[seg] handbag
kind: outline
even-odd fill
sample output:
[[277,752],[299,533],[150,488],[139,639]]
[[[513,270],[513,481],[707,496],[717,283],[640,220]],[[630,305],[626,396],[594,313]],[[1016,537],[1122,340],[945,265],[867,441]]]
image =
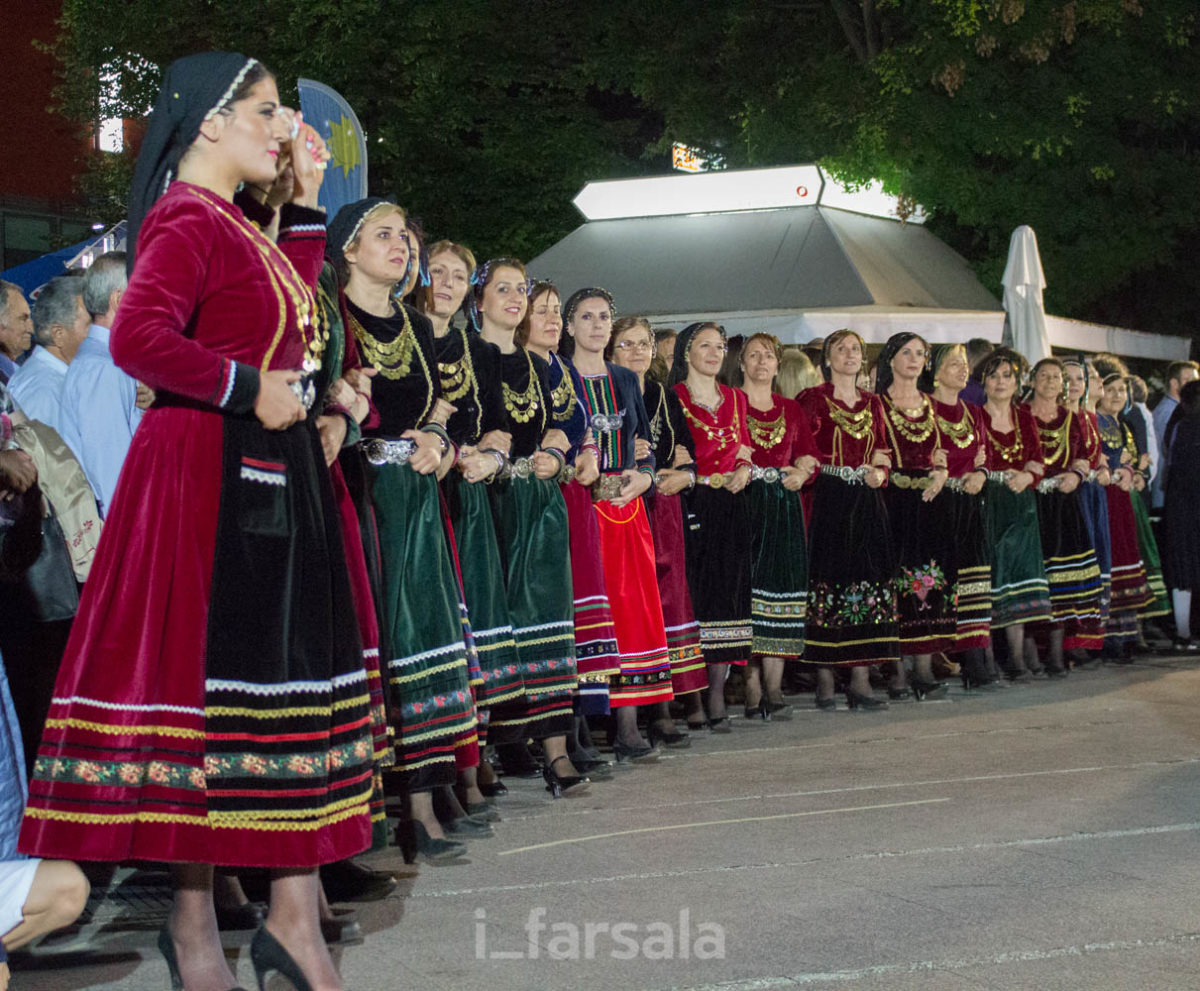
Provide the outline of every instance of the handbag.
[[33,563],[17,580],[18,592],[27,615],[39,622],[50,622],[72,619],[75,615],[79,605],[79,586],[76,580],[72,559],[64,533],[51,506],[48,513],[41,521],[42,545],[40,553]]

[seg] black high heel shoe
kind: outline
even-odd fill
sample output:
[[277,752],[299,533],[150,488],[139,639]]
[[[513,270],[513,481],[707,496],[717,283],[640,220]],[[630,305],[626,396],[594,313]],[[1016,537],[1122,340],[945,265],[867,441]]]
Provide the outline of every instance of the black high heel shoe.
[[817,695],[815,698],[815,706],[818,710],[827,711],[833,711],[837,708],[835,696],[823,697]]
[[869,711],[877,711],[889,709],[888,703],[871,695],[863,695],[848,687],[845,692],[849,709],[853,710],[859,708]]
[[265,991],[267,979],[272,972],[277,972],[291,982],[296,991],[312,991],[311,985],[304,976],[302,970],[287,951],[264,926],[257,930],[252,940],[250,954],[258,985],[260,991]]
[[401,822],[397,829],[397,843],[401,848],[405,863],[410,864],[415,862],[418,856],[422,856],[431,864],[451,862],[466,856],[468,846],[462,841],[431,837],[422,823],[416,820]]
[[765,722],[770,720],[770,715],[767,707],[765,694],[755,706],[746,706],[744,710],[744,717],[747,721],[758,720]]
[[590,779],[582,775],[560,776],[554,769],[554,765],[562,760],[570,760],[565,754],[549,762],[543,769],[543,776],[546,783],[546,790],[556,799],[563,797],[574,797],[585,792],[590,783]]
[[888,686],[887,691],[888,698],[892,700],[906,700],[912,698],[915,690],[915,685],[911,684],[899,687]]
[[647,729],[647,738],[649,743],[653,747],[660,743],[669,748],[683,749],[690,746],[691,741],[688,735],[677,731],[665,732],[659,729],[655,723],[650,723]]
[[946,685],[935,680],[927,682],[916,678],[911,678],[910,683],[915,698],[919,701],[943,698],[949,693]]
[[[172,937],[168,925],[164,924],[158,933],[157,946],[168,967],[172,991],[183,991],[184,984],[179,967]],[[232,989],[232,991],[246,991],[239,986]],[[298,984],[298,991],[304,991]],[[260,979],[260,991],[261,991],[261,977]],[[307,983],[304,987],[308,987]]]
[[507,795],[509,791],[506,785],[497,778],[497,779],[489,783],[478,782],[479,791],[487,798],[493,798]]
[[181,991],[184,987],[171,935],[168,926],[164,924],[158,934],[157,945],[168,966],[172,991]]
[[790,720],[793,716],[793,706],[783,701],[773,703],[768,700],[764,702],[768,719],[775,720]]

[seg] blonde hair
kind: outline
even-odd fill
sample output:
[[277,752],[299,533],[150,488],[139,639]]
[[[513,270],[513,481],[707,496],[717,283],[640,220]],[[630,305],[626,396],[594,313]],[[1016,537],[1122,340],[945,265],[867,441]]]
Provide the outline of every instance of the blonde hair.
[[821,376],[807,354],[802,350],[794,348],[785,348],[780,359],[775,384],[775,392],[788,398],[794,398],[805,390],[821,383]]
[[[356,227],[353,237],[345,244],[340,253],[337,264],[339,278],[343,285],[348,282],[350,273],[350,266],[345,257],[346,253],[360,246],[362,230],[368,222],[393,214],[398,214],[407,226],[408,216],[403,207],[391,202],[384,202],[378,204],[366,213]],[[410,270],[414,268],[412,261],[412,245],[410,240]]]

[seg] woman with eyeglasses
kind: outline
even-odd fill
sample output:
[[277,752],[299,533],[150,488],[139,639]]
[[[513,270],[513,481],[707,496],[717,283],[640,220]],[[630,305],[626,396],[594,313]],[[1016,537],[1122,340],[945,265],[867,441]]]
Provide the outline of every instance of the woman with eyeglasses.
[[992,554],[992,630],[1003,630],[1008,649],[1009,677],[1013,682],[1030,682],[1040,670],[1036,656],[1026,658],[1024,641],[1026,625],[1050,622],[1051,614],[1049,588],[1045,573],[1034,489],[1044,474],[1042,447],[1036,424],[1028,410],[1014,401],[1023,369],[1029,367],[1022,356],[1007,348],[999,348],[987,356],[978,368],[985,392],[985,429],[987,433],[989,480],[986,487],[987,532]]
[[[944,524],[947,502],[939,498],[948,479],[947,455],[931,399],[918,389],[918,381],[928,362],[929,346],[917,333],[901,332],[888,339],[877,362],[876,390],[885,410],[884,426],[892,458],[892,473],[885,494],[897,563],[899,626],[902,658],[888,696],[902,699],[912,693],[918,700],[943,697],[948,689],[933,676],[932,655],[953,649],[956,633],[957,556],[953,542],[953,531]],[[912,677],[906,677],[904,659],[912,661]]]
[[[1059,403],[1064,391],[1064,366],[1060,360],[1050,356],[1039,361],[1033,370],[1034,395],[1028,407],[1039,430],[1045,475],[1036,492],[1042,549],[1050,597],[1052,614],[1050,626],[1037,629],[1038,639],[1048,640],[1049,654],[1044,666],[1050,677],[1063,677],[1067,673],[1064,651],[1098,649],[1104,644],[1100,613],[1101,587],[1100,569],[1081,508],[1079,490],[1090,470],[1083,419]],[[1031,657],[1036,654],[1036,645],[1027,637],[1026,654]]]
[[678,334],[670,380],[692,437],[698,473],[686,504],[691,521],[685,534],[686,570],[708,676],[707,704],[710,730],[721,733],[731,732],[724,692],[730,664],[745,665],[749,660],[752,642],[750,558],[752,536],[747,501],[739,496],[750,480],[753,464],[745,393],[717,381],[727,354],[724,329],[715,323],[693,323]]
[[[682,494],[693,486],[696,473],[694,443],[675,393],[650,377],[648,373],[655,355],[655,340],[646,319],[629,315],[615,321],[609,347],[611,361],[637,374],[649,422],[651,443],[656,463],[655,488],[646,500],[655,552],[656,573],[669,653],[672,689],[675,698],[684,702],[687,725],[693,732],[707,728],[701,694],[707,686],[707,674],[700,646],[700,635],[687,583],[682,504]],[[661,701],[649,731],[650,743],[661,742],[668,747],[685,747],[691,740],[675,730],[668,702]]]
[[[228,989],[236,983],[222,951],[212,899],[213,864],[265,868],[271,872],[270,915],[250,946],[258,980],[277,970],[298,986],[342,986],[319,929],[317,865],[354,855],[369,845],[372,762],[368,687],[333,496],[315,423],[313,375],[325,360],[326,330],[315,295],[325,241],[317,199],[326,155],[319,135],[307,124],[290,133],[272,74],[259,61],[234,53],[212,52],[180,59],[168,68],[139,152],[129,201],[129,284],[110,338],[114,361],[158,393],[130,446],[62,665],[29,793],[20,850],[39,857],[170,861],[177,891],[159,942],[174,987]],[[270,240],[232,201],[241,182],[263,187],[280,206],[278,242]]]
[[616,724],[614,751],[618,762],[638,762],[653,759],[658,751],[642,734],[637,721],[640,706],[656,707],[672,699],[670,668],[662,610],[656,581],[653,545],[645,502],[640,497],[653,486],[655,463],[650,444],[649,426],[635,374],[605,361],[605,351],[611,339],[614,307],[611,295],[599,286],[576,290],[564,303],[563,320],[566,332],[562,349],[580,378],[578,398],[584,409],[589,430],[599,451],[600,475],[590,492],[598,527],[605,584],[612,608],[620,657],[620,672],[610,680],[610,701]]
[[566,510],[560,486],[571,441],[556,423],[546,361],[515,341],[515,333],[527,312],[529,285],[523,264],[512,258],[492,259],[479,269],[470,301],[472,321],[483,338],[499,349],[502,400],[512,445],[503,467],[491,484],[493,513],[504,566],[505,588],[526,690],[524,710],[499,719],[494,712],[488,735],[498,743],[538,740],[547,759],[542,773],[552,797],[581,795],[589,784],[567,755],[566,736],[573,731],[573,700],[577,687],[569,533]]
[[983,499],[981,495],[987,480],[987,442],[982,409],[959,398],[970,374],[964,345],[934,345],[921,383],[922,391],[930,395],[947,459],[948,480],[939,499],[943,509],[947,509],[956,561],[957,587],[955,638],[950,653],[959,659],[965,689],[982,689],[996,685],[985,656],[990,643],[991,600],[991,554],[985,538]]
[[592,507],[591,486],[599,476],[597,461],[599,450],[587,425],[587,416],[579,397],[583,387],[576,373],[558,353],[562,339],[563,324],[560,293],[553,284],[541,280],[531,285],[529,310],[516,332],[516,340],[548,363],[553,422],[569,437],[568,468],[560,480],[570,528],[572,585],[574,600],[574,632],[579,683],[574,734],[568,736],[568,750],[573,762],[583,773],[599,778],[607,776],[611,766],[592,745],[587,718],[610,715],[609,683],[620,671],[620,657],[610,601],[605,584],[598,522]]
[[887,482],[891,459],[884,423],[885,414],[879,396],[861,391],[855,384],[863,366],[863,341],[857,333],[843,328],[825,338],[821,362],[825,383],[805,391],[797,399],[807,415],[822,466],[814,484],[809,534],[809,586],[805,660],[818,668],[817,708],[829,711],[835,709],[835,670],[849,669],[849,682],[845,690],[850,709],[885,710],[888,704],[871,693],[869,666],[899,660],[895,557],[886,509],[879,489]]
[[747,490],[753,536],[751,575],[752,637],[750,662],[746,669],[746,717],[764,720],[792,718],[792,707],[783,701],[782,684],[784,660],[797,660],[803,652],[807,606],[808,560],[804,513],[799,492],[819,466],[817,450],[806,415],[796,401],[774,392],[783,348],[774,336],[758,332],[747,339],[739,356],[744,388],[748,404],[747,426],[752,448],[752,477]]

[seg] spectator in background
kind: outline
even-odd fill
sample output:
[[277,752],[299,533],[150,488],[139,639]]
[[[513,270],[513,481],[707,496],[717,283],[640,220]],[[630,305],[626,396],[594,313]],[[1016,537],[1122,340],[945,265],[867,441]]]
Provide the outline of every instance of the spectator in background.
[[63,387],[60,433],[75,453],[94,492],[102,517],[111,501],[119,473],[142,412],[137,403],[137,381],[115,365],[109,351],[109,335],[118,305],[127,283],[125,252],[110,252],[97,259],[83,278],[82,301],[92,320],[88,332],[68,368]]
[[821,376],[806,353],[795,347],[785,347],[782,351],[776,381],[777,393],[787,398],[794,398],[806,389],[818,385],[822,381]]
[[10,282],[0,280],[0,412],[10,412],[13,405],[7,388],[12,375],[18,370],[17,359],[31,347],[33,334],[30,308],[20,287]]
[[1153,480],[1160,471],[1160,449],[1157,436],[1154,429],[1152,415],[1147,405],[1148,389],[1145,381],[1139,376],[1131,375],[1127,380],[1130,401],[1123,419],[1133,433],[1138,450],[1142,455],[1143,467],[1148,485],[1139,493],[1149,507]]
[[743,377],[740,361],[741,352],[746,340],[746,336],[741,334],[727,338],[727,350],[723,364],[717,376],[719,382],[727,386],[740,389],[742,385]]
[[982,376],[976,374],[982,363],[995,349],[995,345],[984,338],[972,338],[965,344],[968,366],[971,371],[967,384],[960,393],[959,398],[974,405],[983,406],[986,402],[986,396],[982,381]]
[[[90,886],[78,866],[68,861],[44,861],[17,854],[16,845],[26,799],[26,770],[21,756],[23,747],[17,716],[6,677],[4,662],[0,657],[0,938],[0,991],[8,986],[7,952],[74,921],[84,909]],[[0,459],[0,491],[9,496],[0,505],[0,579],[26,570],[38,555],[41,542],[41,499],[35,484],[37,476],[31,461],[23,451],[4,450]],[[7,417],[0,417],[0,438],[8,438],[11,428]]]
[[1179,405],[1181,389],[1190,382],[1200,378],[1200,364],[1194,361],[1177,361],[1169,364],[1166,371],[1166,393],[1154,408],[1152,416],[1154,429],[1160,451],[1160,464],[1152,479],[1151,498],[1152,511],[1162,512],[1165,498],[1166,470],[1170,460],[1170,451],[1164,440],[1165,431],[1172,414]]
[[61,276],[52,280],[43,288],[32,309],[33,331],[36,344],[31,354],[12,376],[8,383],[13,402],[31,419],[40,421],[61,433],[61,400],[67,369],[88,332],[89,317],[81,298],[82,280],[76,276]]
[[654,332],[655,354],[665,363],[666,371],[669,372],[673,363],[675,343],[678,332],[670,328],[663,328]]

